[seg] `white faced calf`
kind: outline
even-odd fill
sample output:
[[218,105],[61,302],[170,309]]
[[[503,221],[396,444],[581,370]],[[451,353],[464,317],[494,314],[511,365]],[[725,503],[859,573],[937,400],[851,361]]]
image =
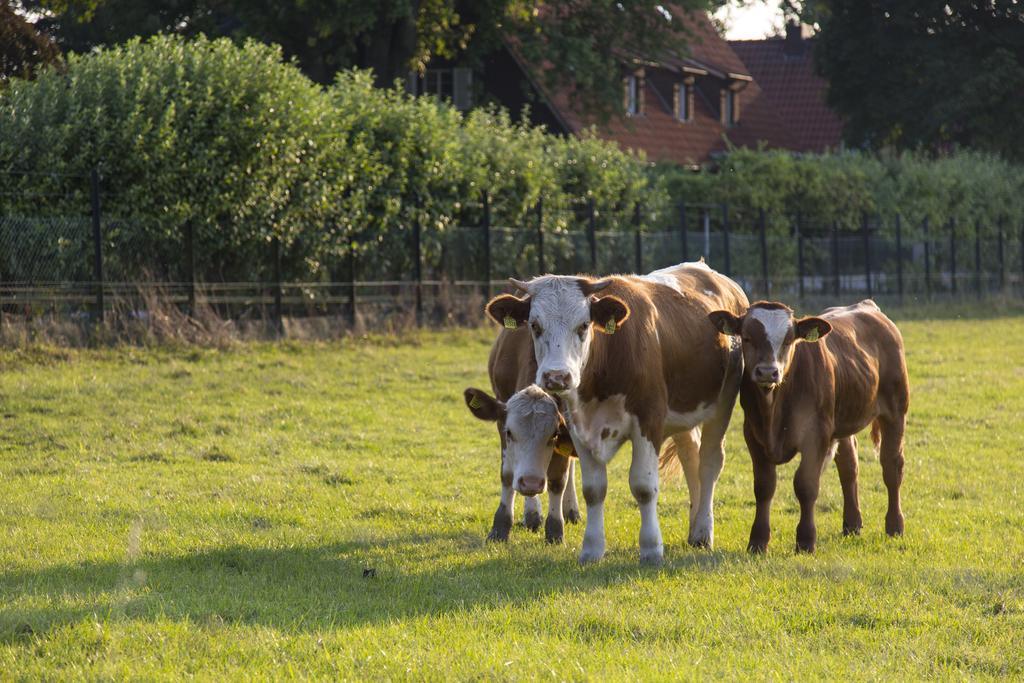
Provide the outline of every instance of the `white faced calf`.
[[[563,541],[565,517],[575,523],[579,518],[572,481],[571,458],[575,457],[567,427],[554,398],[535,385],[530,385],[514,394],[507,402],[501,402],[480,389],[470,388],[465,391],[466,403],[473,415],[480,419],[498,423],[502,450],[501,470],[502,500],[495,514],[490,540],[506,540],[512,523],[512,499],[513,491],[529,497],[541,494],[547,488],[549,495],[549,507],[545,527],[545,539],[552,544]],[[569,490],[573,499],[567,502],[563,495]]]

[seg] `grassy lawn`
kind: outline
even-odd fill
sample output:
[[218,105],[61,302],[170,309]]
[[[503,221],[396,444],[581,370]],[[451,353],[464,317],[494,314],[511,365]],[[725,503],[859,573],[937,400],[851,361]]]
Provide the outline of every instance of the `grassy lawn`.
[[888,678],[1024,676],[1024,316],[976,320],[915,320],[904,323],[912,385],[904,496],[907,537],[891,541],[883,535],[885,496],[880,467],[867,438],[861,438],[862,537],[841,537],[841,489],[833,466],[822,484],[817,555],[793,555],[797,508],[790,481],[796,463],[782,467],[773,520],[773,547],[765,558],[744,552],[753,512],[752,478],[736,409],[717,497],[716,550],[698,552],[685,545],[687,496],[682,481],[665,482],[660,505],[667,564],[658,570],[637,563],[638,516],[627,485],[628,448],[609,467],[608,558],[595,567],[576,566],[583,526],[568,526],[565,546],[546,546],[541,536],[517,527],[508,546],[483,543],[497,499],[498,447],[494,428],[471,418],[460,399],[465,385],[488,386],[484,367],[493,330],[427,333],[410,339],[244,346],[228,351],[187,350],[9,351],[0,354],[0,678],[164,677],[521,678]]

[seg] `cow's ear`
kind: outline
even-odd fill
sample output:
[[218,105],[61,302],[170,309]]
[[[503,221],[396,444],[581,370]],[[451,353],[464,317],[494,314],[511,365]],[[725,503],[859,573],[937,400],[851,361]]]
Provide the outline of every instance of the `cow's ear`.
[[816,342],[825,336],[832,330],[832,326],[826,320],[816,317],[806,317],[797,321],[795,325],[795,337],[804,341],[812,342]]
[[720,333],[726,335],[739,335],[742,327],[742,318],[741,318],[726,310],[717,310],[709,313],[708,316],[711,322]]
[[559,413],[559,423],[556,435],[556,444],[555,451],[566,457],[578,457],[575,450],[567,423],[561,413]]
[[499,401],[482,390],[470,387],[464,391],[464,396],[467,406],[472,414],[479,419],[487,421],[497,421],[505,416],[505,404]]
[[525,325],[529,318],[531,303],[529,296],[522,299],[508,294],[502,294],[492,299],[485,307],[486,314],[496,323],[510,329],[514,329],[520,326]]
[[612,335],[628,318],[630,314],[630,310],[626,303],[617,297],[613,296],[605,296],[591,301],[591,320],[599,331]]

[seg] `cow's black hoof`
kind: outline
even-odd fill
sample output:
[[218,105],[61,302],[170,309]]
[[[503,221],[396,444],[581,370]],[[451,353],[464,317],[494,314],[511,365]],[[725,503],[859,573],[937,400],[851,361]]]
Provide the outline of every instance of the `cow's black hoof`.
[[551,544],[559,544],[563,542],[564,532],[564,523],[560,520],[549,516],[545,523],[545,541]]
[[579,509],[569,509],[564,513],[565,519],[568,523],[575,524],[579,523],[582,518]]
[[526,513],[525,513],[523,521],[524,525],[529,531],[534,532],[538,531],[542,524],[542,519],[539,512],[532,510]]
[[494,515],[491,529],[486,539],[489,542],[507,542],[512,525],[512,519],[507,507],[503,504],[500,504]]

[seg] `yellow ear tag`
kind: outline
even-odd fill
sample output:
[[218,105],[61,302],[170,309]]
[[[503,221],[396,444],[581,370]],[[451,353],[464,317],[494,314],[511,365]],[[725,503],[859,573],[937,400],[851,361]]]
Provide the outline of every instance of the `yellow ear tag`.
[[473,394],[468,406],[472,409],[480,409],[483,405],[478,395]]
[[813,342],[818,341],[819,337],[820,337],[819,332],[817,327],[815,327],[806,335],[805,340],[809,342]]
[[518,326],[517,320],[510,315],[506,315],[503,320],[504,327],[508,329],[516,329]]
[[617,328],[616,320],[613,316],[613,318],[609,319],[606,324],[604,329],[605,333],[609,334],[614,334]]

